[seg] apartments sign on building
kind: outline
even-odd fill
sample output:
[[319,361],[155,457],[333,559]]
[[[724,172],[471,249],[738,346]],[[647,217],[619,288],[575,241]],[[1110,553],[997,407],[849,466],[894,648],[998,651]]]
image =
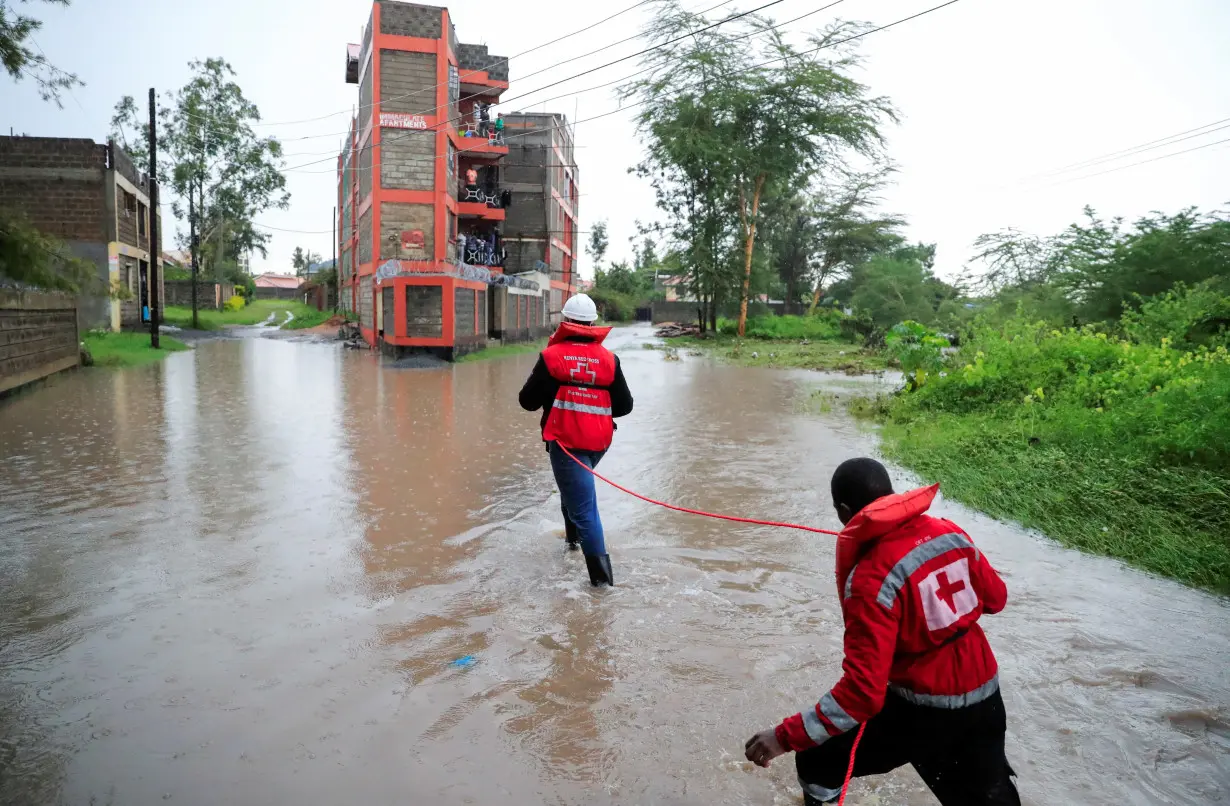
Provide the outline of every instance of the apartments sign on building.
[[428,128],[428,123],[426,119],[423,115],[419,115],[404,113],[394,113],[382,112],[380,115],[380,126],[386,128],[411,129],[424,130]]

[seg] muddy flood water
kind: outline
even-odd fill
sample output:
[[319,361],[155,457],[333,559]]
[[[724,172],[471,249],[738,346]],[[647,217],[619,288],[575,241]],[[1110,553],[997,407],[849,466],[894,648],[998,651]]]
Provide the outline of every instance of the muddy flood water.
[[[533,415],[515,404],[533,355],[433,369],[390,369],[367,352],[261,338],[209,341],[151,368],[74,373],[0,404],[0,804],[800,804],[791,758],[757,771],[741,757],[744,739],[817,699],[839,676],[841,630],[830,537],[706,520],[653,508],[605,487],[599,494],[618,587],[591,590],[581,556],[564,552],[558,502]],[[1028,804],[1230,804],[1230,608],[1225,601],[1055,544],[945,501],[937,509],[966,527],[1006,577],[1008,610],[983,620],[999,658],[1009,718],[1008,752]],[[613,334],[636,402],[601,470],[634,489],[691,507],[837,527],[826,489],[839,461],[875,450],[875,437],[839,410],[819,412],[801,402],[821,385],[842,396],[875,381],[729,367],[643,349],[651,334],[642,326]],[[847,804],[933,804],[912,769],[855,783]],[[918,481],[894,468],[899,486]]]

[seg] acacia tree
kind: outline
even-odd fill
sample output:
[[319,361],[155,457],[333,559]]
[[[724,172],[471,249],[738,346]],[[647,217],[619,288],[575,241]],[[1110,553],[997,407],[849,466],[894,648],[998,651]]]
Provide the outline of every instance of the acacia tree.
[[872,215],[880,200],[879,194],[894,169],[882,167],[868,172],[841,172],[835,181],[828,183],[821,191],[814,208],[817,217],[812,296],[809,313],[813,313],[818,304],[825,285],[842,275],[848,276],[854,269],[874,255],[897,246],[903,241],[898,229],[904,225],[904,219],[889,214]]
[[[0,0],[0,63],[15,81],[28,77],[35,83],[42,98],[46,101],[51,101],[62,107],[61,92],[84,84],[78,77],[52,64],[33,40],[33,34],[43,26],[40,20],[16,12],[15,7],[5,0]],[[44,0],[49,3],[65,6],[70,5],[70,0]]]
[[[253,125],[261,120],[258,108],[247,99],[234,79],[235,71],[224,59],[189,62],[193,77],[177,93],[167,93],[159,114],[160,175],[160,183],[173,191],[172,210],[177,219],[188,222],[190,232],[197,232],[199,244],[188,237],[187,247],[197,251],[202,243],[212,247],[199,252],[210,258],[216,274],[226,258],[255,250],[266,256],[269,236],[255,228],[254,217],[271,208],[285,209],[290,201],[282,168],[282,146],[275,138],[258,136]],[[138,108],[132,96],[126,96],[117,104],[112,122],[113,134],[139,162],[147,160],[148,119]],[[197,318],[194,304],[193,317],[195,327]]]
[[635,98],[645,107],[637,119],[650,153],[637,171],[653,180],[661,209],[682,220],[677,232],[694,242],[689,245],[705,263],[707,277],[698,276],[702,300],[709,291],[711,312],[727,277],[726,242],[737,240],[742,255],[735,268],[735,289],[740,303],[738,333],[745,331],[761,202],[767,187],[806,188],[816,176],[840,163],[849,152],[877,158],[882,142],[878,126],[896,116],[889,103],[849,76],[860,60],[848,42],[867,27],[858,23],[836,23],[808,40],[805,49],[792,47],[765,18],[746,17],[718,27],[666,0],[644,34],[657,49],[647,55],[648,76],[622,88],[623,97]]

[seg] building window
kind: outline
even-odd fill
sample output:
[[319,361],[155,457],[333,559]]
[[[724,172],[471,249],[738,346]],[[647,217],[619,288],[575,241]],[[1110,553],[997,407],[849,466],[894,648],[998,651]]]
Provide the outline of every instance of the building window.
[[121,197],[123,210],[126,216],[131,217],[136,214],[137,208],[137,200],[134,194],[129,193],[121,188],[117,190]]
[[147,207],[138,201],[137,208],[137,215],[138,233],[139,237],[143,238],[147,237]]

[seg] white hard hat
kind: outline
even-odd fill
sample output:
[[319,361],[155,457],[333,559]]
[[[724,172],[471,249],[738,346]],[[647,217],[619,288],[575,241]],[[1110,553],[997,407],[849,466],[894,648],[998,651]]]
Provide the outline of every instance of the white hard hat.
[[564,305],[562,313],[565,318],[581,322],[588,323],[596,321],[598,317],[597,309],[592,299],[584,293],[571,295]]

